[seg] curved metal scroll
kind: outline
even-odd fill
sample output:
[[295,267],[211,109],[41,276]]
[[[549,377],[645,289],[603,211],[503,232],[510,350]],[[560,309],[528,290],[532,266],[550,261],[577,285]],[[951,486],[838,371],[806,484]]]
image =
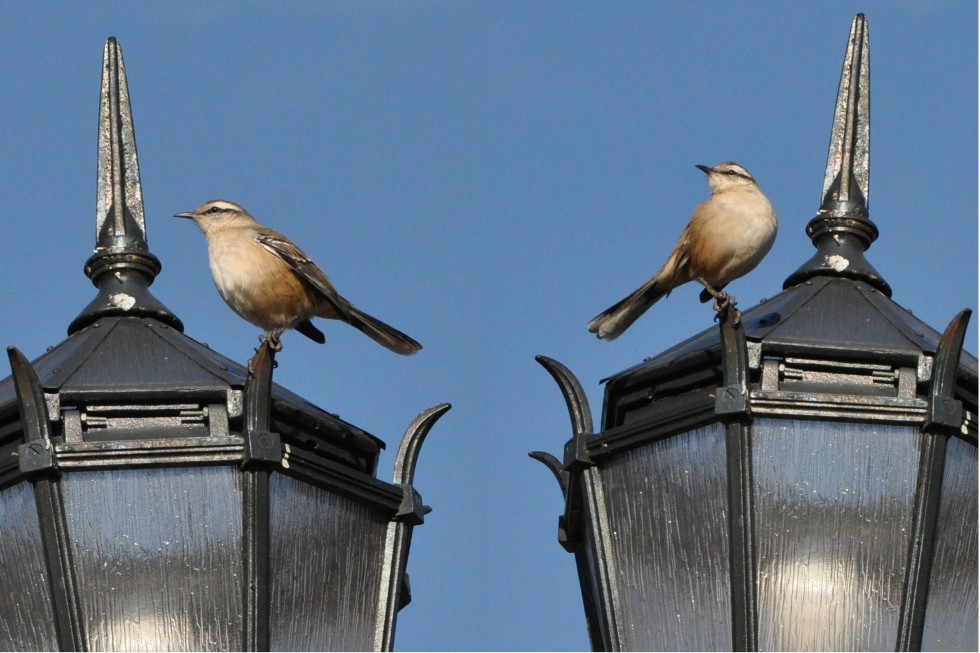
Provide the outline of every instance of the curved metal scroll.
[[441,403],[422,412],[415,418],[406,430],[400,443],[395,459],[393,482],[398,485],[411,485],[414,481],[414,475],[421,447],[425,439],[432,427],[440,417],[451,409],[451,403]]
[[561,461],[551,454],[546,452],[538,451],[534,451],[527,454],[533,459],[538,461],[543,464],[551,471],[559,485],[563,498],[567,498],[568,473],[564,471]]
[[568,410],[574,436],[566,445],[563,464],[565,471],[576,471],[594,464],[587,450],[588,438],[593,435],[593,422],[589,402],[579,381],[565,366],[553,359],[540,355],[535,357],[536,361],[544,367],[557,383],[565,401]]
[[425,410],[416,417],[405,431],[396,454],[393,482],[403,490],[403,497],[401,506],[388,525],[382,562],[383,568],[375,630],[375,650],[387,651],[392,650],[397,613],[410,599],[406,568],[413,526],[423,523],[423,515],[430,511],[423,503],[413,485],[415,470],[421,447],[427,435],[437,420],[451,408],[450,403],[442,403]]
[[955,384],[966,330],[972,311],[966,308],[953,318],[944,333],[937,348],[930,385],[927,415],[922,427],[918,476],[912,523],[909,556],[900,612],[897,651],[915,651],[921,649],[928,593],[945,468],[946,452],[949,436],[960,432],[964,416],[963,402],[955,398]]
[[937,428],[957,431],[961,428],[963,420],[963,403],[955,399],[954,395],[957,373],[968,323],[973,311],[964,309],[951,320],[940,341],[937,348],[929,394],[929,412],[922,430],[933,430]]
[[420,502],[422,501],[413,486],[415,470],[421,447],[428,433],[437,420],[452,407],[449,403],[441,403],[428,409],[419,414],[406,430],[400,443],[396,456],[393,477],[393,483],[403,489],[403,496],[401,505],[395,517],[414,526],[423,523],[423,516],[430,510]]
[[20,410],[21,422],[27,441],[19,447],[18,456],[21,473],[32,475],[35,500],[44,547],[44,553],[54,611],[54,623],[59,650],[68,651],[85,650],[84,624],[78,599],[63,504],[58,486],[56,457],[52,443],[49,416],[42,387],[34,369],[20,351],[13,347],[8,347],[8,355]]
[[51,438],[50,422],[45,398],[38,377],[31,365],[19,350],[11,346],[7,351],[20,411],[22,427],[25,435],[25,443],[18,449],[18,459],[21,472],[27,474],[56,468],[56,463]]
[[588,452],[589,441],[594,438],[591,410],[585,393],[576,377],[563,364],[544,356],[536,356],[536,361],[544,367],[557,383],[565,400],[574,434],[565,447],[563,465],[554,457],[539,451],[529,455],[547,466],[558,480],[565,498],[565,510],[559,521],[558,539],[563,548],[575,555],[590,638],[593,650],[622,650],[621,628],[617,620],[619,599],[615,582],[616,575],[612,553],[611,528],[608,523],[605,492],[595,464]]
[[539,354],[534,359],[545,368],[558,384],[566,403],[572,423],[573,433],[578,434],[593,433],[593,421],[588,401],[584,391],[578,380],[564,365],[553,359]]

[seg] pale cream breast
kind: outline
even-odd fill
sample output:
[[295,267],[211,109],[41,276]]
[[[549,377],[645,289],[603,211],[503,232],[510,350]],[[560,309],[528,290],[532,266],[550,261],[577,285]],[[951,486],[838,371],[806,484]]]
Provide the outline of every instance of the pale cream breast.
[[777,227],[776,215],[767,199],[756,189],[744,191],[731,191],[715,195],[695,212],[697,218],[691,223],[692,234],[689,250],[690,261],[689,266],[693,276],[702,278],[713,286],[720,287],[754,269],[771,248],[775,238]]
[[310,290],[285,263],[252,238],[215,238],[209,233],[207,237],[212,276],[217,290],[232,310],[251,323],[268,330],[289,326],[298,320],[310,317],[314,312]]

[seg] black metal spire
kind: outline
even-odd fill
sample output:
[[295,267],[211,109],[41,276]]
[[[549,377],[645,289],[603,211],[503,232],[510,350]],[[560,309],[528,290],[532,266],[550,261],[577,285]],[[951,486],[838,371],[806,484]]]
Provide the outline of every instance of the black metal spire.
[[818,251],[812,258],[785,281],[784,288],[788,288],[814,276],[841,276],[865,281],[889,297],[892,293],[889,285],[865,258],[863,254],[878,236],[878,229],[868,216],[870,166],[869,49],[867,20],[863,14],[858,14],[853,20],[840,78],[820,207],[815,218],[810,221],[806,230]]
[[68,327],[69,336],[101,317],[109,315],[143,317],[152,317],[182,331],[182,322],[149,292],[148,288],[161,268],[159,260],[149,251],[146,234],[141,186],[128,88],[121,49],[115,38],[111,37],[105,43],[101,87],[98,146],[98,167],[95,252],[86,263],[84,271],[99,290],[98,295]]

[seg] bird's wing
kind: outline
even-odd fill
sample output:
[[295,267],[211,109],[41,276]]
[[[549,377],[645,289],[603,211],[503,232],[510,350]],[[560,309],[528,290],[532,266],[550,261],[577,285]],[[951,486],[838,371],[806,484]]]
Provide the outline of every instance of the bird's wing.
[[339,319],[351,323],[352,319],[349,303],[339,294],[323,272],[304,252],[286,238],[271,230],[263,229],[257,237],[258,242],[271,252],[286,262],[301,278],[312,286],[319,294],[336,312]]

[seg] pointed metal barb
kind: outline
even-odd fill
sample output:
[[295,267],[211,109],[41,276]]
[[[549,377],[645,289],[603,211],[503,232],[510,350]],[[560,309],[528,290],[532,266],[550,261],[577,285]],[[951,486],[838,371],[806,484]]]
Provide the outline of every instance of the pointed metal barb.
[[575,471],[594,464],[587,450],[587,445],[593,434],[593,422],[590,406],[586,395],[580,383],[573,373],[558,361],[539,354],[535,359],[555,380],[565,400],[572,426],[573,437],[566,445],[563,458],[565,471]]
[[279,463],[282,458],[281,438],[278,434],[271,431],[271,407],[272,375],[275,364],[275,353],[267,340],[261,345],[256,354],[248,363],[248,374],[245,385],[244,396],[244,407],[246,450],[244,463],[249,464],[258,461],[269,463]]
[[955,385],[967,327],[972,313],[971,309],[964,309],[953,318],[947,327],[937,347],[929,393],[929,407],[923,428],[923,432],[959,432],[964,418],[962,401],[955,398]]
[[589,404],[584,391],[579,381],[564,365],[553,359],[539,354],[535,359],[551,375],[558,385],[566,402],[574,434],[591,434],[593,430],[593,421]]
[[429,509],[422,504],[421,498],[413,486],[415,469],[422,444],[435,422],[452,407],[449,403],[441,403],[424,411],[417,416],[405,431],[395,457],[393,482],[402,489],[403,495],[402,503],[388,526],[385,543],[383,575],[378,603],[378,617],[376,621],[374,650],[387,651],[392,650],[394,633],[398,611],[410,602],[411,594],[406,566],[414,526],[420,525]]
[[441,416],[450,410],[451,404],[442,403],[421,412],[405,431],[395,458],[395,464],[392,482],[403,489],[403,497],[402,504],[397,513],[397,517],[414,525],[422,524],[424,515],[430,510],[421,503],[421,499],[413,486],[415,470],[422,444],[432,427]]
[[860,13],[853,20],[841,73],[819,210],[805,230],[819,252],[786,280],[783,288],[789,288],[817,275],[839,276],[865,281],[889,297],[892,293],[889,285],[865,258],[863,254],[878,237],[878,229],[868,216],[870,173],[870,57],[867,19]]
[[529,453],[529,457],[545,465],[554,476],[561,490],[563,498],[567,498],[568,472],[564,471],[562,463],[553,455],[549,453],[540,451],[534,451]]
[[26,442],[19,446],[18,453],[19,468],[22,473],[28,474],[57,468],[52,444],[49,417],[43,391],[36,373],[31,365],[19,350],[12,346],[7,349]]

